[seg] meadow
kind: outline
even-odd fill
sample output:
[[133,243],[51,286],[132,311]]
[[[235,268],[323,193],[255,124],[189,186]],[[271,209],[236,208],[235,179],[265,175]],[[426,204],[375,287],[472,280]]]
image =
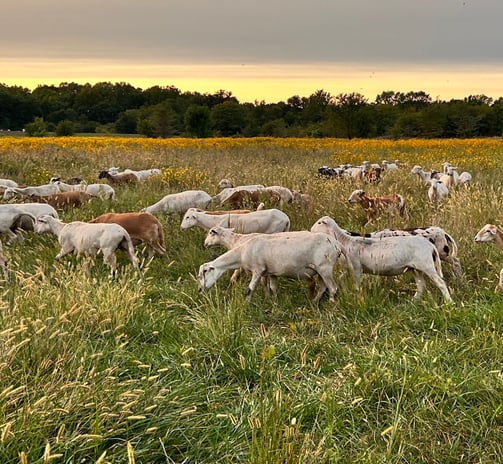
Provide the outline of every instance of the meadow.
[[[110,282],[107,268],[99,259],[90,267],[74,256],[53,262],[59,249],[55,236],[25,233],[25,243],[3,248],[12,274],[9,282],[0,282],[0,462],[5,463],[342,463],[499,463],[503,454],[503,295],[493,293],[503,261],[503,252],[492,245],[474,243],[474,236],[485,223],[502,224],[503,140],[412,140],[408,141],[312,139],[132,139],[104,137],[34,138],[1,137],[0,142],[0,175],[28,185],[46,183],[51,176],[78,176],[95,183],[98,172],[111,166],[135,169],[162,168],[162,176],[131,187],[118,188],[116,202],[95,200],[80,209],[61,212],[63,221],[88,220],[106,211],[138,211],[169,193],[198,188],[215,195],[220,178],[230,178],[236,184],[282,185],[308,193],[315,199],[309,209],[285,205],[294,231],[308,229],[320,216],[330,215],[344,228],[364,233],[386,227],[438,225],[455,237],[464,274],[457,278],[444,263],[443,272],[455,303],[445,305],[438,290],[429,284],[422,300],[411,301],[416,285],[409,274],[394,278],[366,276],[358,293],[343,266],[334,270],[339,289],[335,304],[323,299],[318,308],[310,302],[307,283],[281,279],[276,302],[258,287],[249,305],[245,301],[246,278],[230,289],[225,276],[207,293],[198,293],[195,278],[199,265],[216,257],[224,250],[203,248],[203,230],[180,231],[180,215],[158,217],[164,226],[168,255],[148,260],[141,249],[136,249],[144,267],[142,280],[121,255],[118,279]],[[408,219],[385,216],[368,227],[361,207],[346,202],[351,192],[361,186],[349,180],[321,179],[315,175],[319,166],[385,160],[401,162],[399,171],[387,173],[380,184],[363,186],[369,194],[401,193],[407,201]],[[410,171],[414,165],[439,169],[445,160],[474,175],[470,188],[456,189],[443,205],[429,204],[426,187]]]

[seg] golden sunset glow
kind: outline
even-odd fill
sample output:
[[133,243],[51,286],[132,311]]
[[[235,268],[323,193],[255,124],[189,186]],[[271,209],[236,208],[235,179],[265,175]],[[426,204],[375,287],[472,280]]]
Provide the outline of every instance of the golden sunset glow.
[[183,92],[213,93],[219,90],[230,91],[241,102],[267,101],[272,103],[285,100],[295,95],[308,96],[317,90],[322,89],[332,94],[359,92],[372,101],[382,92],[389,90],[404,92],[413,91],[425,91],[434,100],[447,100],[481,94],[494,98],[503,97],[503,66],[438,66],[401,65],[380,63],[363,65],[350,63],[334,64],[315,63],[311,64],[180,64],[165,65],[145,62],[123,62],[87,60],[61,60],[45,61],[40,59],[22,60],[11,58],[3,61],[1,83],[8,85],[17,85],[32,89],[39,85],[58,85],[63,82],[91,83],[104,82],[124,82],[143,89],[155,86],[175,86]]

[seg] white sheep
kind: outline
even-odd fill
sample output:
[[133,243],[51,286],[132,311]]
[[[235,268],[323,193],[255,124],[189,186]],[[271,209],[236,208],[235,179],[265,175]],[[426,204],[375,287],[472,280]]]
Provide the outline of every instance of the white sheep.
[[449,190],[448,186],[439,180],[432,178],[430,181],[430,186],[428,190],[428,197],[431,203],[438,203],[443,201],[447,199],[449,195]]
[[16,240],[23,241],[23,237],[18,229],[21,220],[27,218],[32,224],[36,222],[36,217],[29,212],[18,208],[19,205],[0,205],[0,234],[5,234],[8,238],[7,244],[10,245]]
[[56,255],[55,260],[59,260],[64,256],[70,253],[82,254],[87,256],[94,257],[99,253],[103,254],[104,262],[110,267],[111,271],[110,277],[115,278],[117,265],[115,252],[119,249],[124,249],[129,260],[141,275],[139,262],[134,252],[132,241],[128,233],[122,226],[112,223],[88,223],[77,221],[65,223],[48,215],[45,215],[38,218],[35,227],[35,232],[39,234],[50,232],[56,235],[61,248],[60,252]]
[[185,213],[190,208],[205,208],[211,200],[211,196],[207,192],[200,190],[190,190],[167,195],[154,204],[146,207],[141,210],[143,212],[147,212],[152,214],[167,213]]
[[426,286],[424,275],[428,276],[441,291],[446,301],[452,301],[449,291],[444,281],[438,252],[435,246],[426,238],[419,236],[406,236],[374,238],[348,235],[346,231],[338,226],[332,218],[324,216],[312,226],[311,232],[323,232],[335,238],[339,243],[347,259],[350,269],[353,273],[357,287],[360,287],[361,273],[390,276],[400,275],[406,271],[413,271],[417,288],[414,298],[419,298]]
[[[479,230],[474,239],[475,243],[493,243],[499,248],[503,250],[503,232],[496,226],[492,224],[486,224]],[[499,281],[495,289],[495,292],[501,292],[503,289],[503,269],[501,269],[499,277]]]
[[184,230],[196,226],[208,230],[216,226],[220,226],[229,228],[233,228],[240,233],[264,233],[268,234],[272,233],[288,231],[290,226],[290,219],[285,213],[277,209],[265,209],[258,211],[253,211],[246,214],[234,214],[232,213],[220,215],[209,214],[196,208],[190,208],[186,212],[181,223],[181,229]]
[[3,196],[3,200],[8,200],[17,197],[26,197],[32,195],[44,196],[60,192],[59,187],[54,184],[51,183],[38,186],[30,186],[21,188],[17,187],[10,187],[5,190]]
[[13,180],[10,179],[0,178],[0,187],[18,187],[18,183]]
[[314,300],[317,304],[327,289],[331,300],[333,300],[337,291],[337,286],[333,278],[333,273],[335,265],[342,253],[335,240],[325,234],[320,234],[302,231],[283,234],[261,234],[253,237],[210,262],[205,263],[200,266],[198,276],[199,287],[203,290],[211,288],[222,274],[228,270],[242,268],[253,276],[248,286],[247,299],[249,301],[261,277],[270,277],[270,290],[276,295],[277,291],[277,277],[285,276],[300,279],[310,279],[317,275],[320,279],[320,286]]
[[454,274],[459,277],[462,273],[462,268],[459,260],[457,257],[458,247],[453,237],[440,227],[434,226],[430,226],[426,227],[411,228],[399,229],[386,229],[370,233],[369,236],[374,238],[389,237],[409,235],[416,235],[421,236],[427,239],[435,245],[439,253],[439,256],[441,260],[450,264],[453,268]]
[[418,165],[416,165],[412,168],[411,173],[415,175],[417,174],[421,180],[425,183],[429,185],[431,183],[431,179],[434,178],[438,178],[438,174],[437,171],[424,171],[422,167]]

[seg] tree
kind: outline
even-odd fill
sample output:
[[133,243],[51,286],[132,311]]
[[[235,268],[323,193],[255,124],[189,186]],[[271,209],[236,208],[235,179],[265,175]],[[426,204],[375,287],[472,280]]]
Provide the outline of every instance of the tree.
[[198,137],[205,137],[209,136],[210,132],[210,112],[209,108],[205,106],[195,105],[190,105],[187,109],[184,116],[184,122],[185,130],[191,135]]
[[227,101],[216,105],[211,109],[210,118],[213,128],[219,136],[233,136],[241,133],[246,125],[245,110],[237,102],[231,101]]
[[47,126],[44,120],[40,117],[36,117],[32,123],[26,124],[25,129],[28,136],[33,137],[42,137],[46,135],[47,131]]
[[59,122],[56,128],[55,132],[57,136],[69,136],[74,135],[75,131],[75,127],[73,122],[69,120],[64,120]]
[[363,136],[363,132],[361,128],[362,118],[364,114],[362,110],[368,105],[368,101],[362,94],[354,93],[346,94],[342,93],[335,97],[336,108],[335,110],[341,121],[345,132],[345,136],[350,139],[356,136]]

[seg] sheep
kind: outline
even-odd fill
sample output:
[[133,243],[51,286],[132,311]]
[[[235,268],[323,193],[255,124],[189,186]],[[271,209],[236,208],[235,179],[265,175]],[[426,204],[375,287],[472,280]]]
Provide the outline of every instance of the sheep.
[[60,178],[51,178],[50,183],[57,185],[60,191],[60,192],[77,191],[85,191],[87,186],[87,184],[83,181],[79,183],[67,183],[63,182]]
[[310,279],[316,275],[320,277],[320,287],[314,299],[317,305],[326,289],[332,302],[338,289],[333,277],[334,266],[342,253],[335,240],[325,234],[321,234],[304,231],[298,231],[285,234],[259,235],[250,238],[236,247],[229,250],[214,260],[201,265],[198,274],[198,281],[200,290],[205,290],[211,288],[222,274],[228,270],[241,268],[252,274],[247,293],[247,301],[249,302],[259,280],[263,277],[270,277],[270,289],[275,297],[277,293],[277,277],[283,276],[306,279]]
[[98,176],[98,179],[106,179],[110,184],[115,186],[132,185],[137,184],[139,178],[135,174],[131,173],[126,173],[126,172],[113,175],[106,171],[101,171]]
[[[434,244],[438,251],[441,260],[450,264],[453,268],[454,274],[459,277],[462,273],[462,268],[459,260],[457,257],[458,248],[456,243],[452,236],[451,236],[441,228],[436,226],[430,226],[426,227],[397,229],[385,229],[380,231],[372,232],[368,236],[375,238],[400,236],[409,235],[416,235],[424,237]],[[350,234],[355,235],[351,231]]]
[[416,165],[412,168],[411,172],[413,175],[417,174],[421,180],[425,183],[429,185],[431,183],[431,179],[434,178],[438,178],[437,173],[438,175],[437,171],[424,171],[422,167],[418,165]]
[[281,201],[281,194],[272,189],[268,190],[264,188],[262,189],[258,189],[254,191],[244,190],[239,190],[235,191],[228,197],[219,204],[222,206],[230,205],[234,209],[244,208],[248,206],[255,208],[263,201],[267,201],[271,205],[278,205]]
[[382,170],[381,167],[377,166],[373,166],[369,169],[364,169],[363,174],[362,180],[365,182],[378,184],[381,180],[381,174]]
[[84,203],[88,203],[92,197],[92,196],[82,191],[67,191],[45,196],[31,195],[28,198],[30,201],[40,203],[47,203],[55,208],[60,209],[67,207],[81,207]]
[[220,192],[216,195],[211,198],[211,204],[221,204],[227,198],[235,192],[243,190],[251,191],[255,191],[261,188],[265,188],[265,186],[260,184],[256,184],[254,185],[245,185],[234,187],[229,187],[225,188]]
[[166,255],[166,249],[164,243],[164,233],[162,225],[156,217],[149,213],[144,212],[134,213],[105,213],[88,222],[91,223],[113,223],[121,225],[129,234],[135,246],[141,243],[146,243],[149,248],[149,257],[155,252],[161,255]]
[[0,186],[3,187],[19,187],[18,183],[10,179],[0,178]]
[[115,196],[115,191],[113,187],[107,184],[96,183],[94,184],[90,184],[85,186],[85,192],[91,196],[99,198],[103,200],[107,199],[111,200],[115,200],[116,194]]
[[207,214],[203,211],[196,208],[189,208],[185,214],[181,223],[181,230],[186,230],[192,227],[197,226],[207,230],[213,227],[218,226],[233,228],[240,233],[253,233],[257,232],[269,234],[279,232],[285,232],[289,230],[290,226],[290,219],[285,213],[277,209],[268,209],[252,212],[245,214],[235,214],[217,215]]
[[78,177],[74,177],[70,178],[65,182],[62,181],[61,177],[51,177],[49,181],[49,183],[56,183],[60,182],[63,184],[70,186],[76,185],[85,184],[85,182],[82,178]]
[[115,252],[119,249],[125,250],[128,259],[141,275],[138,258],[135,255],[132,241],[127,231],[121,226],[117,224],[93,224],[77,221],[65,223],[48,215],[43,215],[37,219],[35,226],[35,232],[39,234],[50,232],[56,235],[61,248],[55,258],[56,262],[69,253],[83,254],[94,258],[98,253],[102,253],[104,261],[110,268],[110,276],[113,280],[116,274],[117,265]]
[[446,184],[434,178],[430,179],[430,186],[428,190],[428,197],[431,203],[441,202],[448,198],[449,194],[449,189]]
[[268,186],[263,189],[259,190],[260,192],[264,191],[273,192],[274,195],[279,194],[280,198],[280,203],[283,205],[287,204],[291,204],[293,201],[293,193],[289,188],[278,185],[274,185],[272,186]]
[[234,188],[234,184],[228,179],[226,178],[220,180],[217,187],[221,190],[227,188]]
[[307,209],[312,209],[314,205],[314,201],[313,197],[309,194],[303,193],[302,191],[298,190],[294,190],[292,191],[293,199],[292,203],[302,208]]
[[472,182],[472,177],[471,173],[465,171],[460,174],[459,173],[458,183],[459,185],[466,186],[470,185]]
[[135,175],[139,181],[142,181],[147,179],[153,176],[157,176],[162,174],[161,170],[156,168],[151,168],[153,169],[137,170],[126,169],[122,172],[127,173],[131,173]]
[[[474,238],[475,243],[494,243],[498,248],[503,249],[503,232],[496,226],[492,224],[486,224],[480,229]],[[501,269],[499,276],[499,281],[495,289],[496,294],[503,291],[503,269]]]
[[44,196],[60,192],[59,186],[50,183],[38,186],[30,186],[22,188],[16,187],[10,187],[5,190],[3,196],[3,200],[8,200],[17,197],[25,197],[31,195],[35,195]]
[[360,287],[361,273],[390,276],[399,275],[409,270],[413,271],[417,289],[413,299],[419,298],[425,289],[425,282],[424,275],[428,276],[439,289],[446,301],[452,301],[449,291],[444,281],[438,250],[430,241],[421,236],[402,236],[374,238],[348,235],[346,231],[340,228],[336,222],[328,216],[323,216],[311,227],[311,232],[323,232],[335,238],[339,243],[347,259],[349,267],[353,274],[357,288]]
[[[34,203],[26,203],[11,205],[16,207],[19,210],[30,214],[37,218],[43,215],[49,215],[55,218],[60,218],[55,208],[49,204],[32,202]],[[27,231],[34,231],[34,223],[32,219],[28,217],[21,217],[19,221],[16,224],[16,229],[19,229]]]
[[7,245],[11,245],[16,240],[23,242],[23,238],[18,229],[18,226],[21,219],[26,218],[33,224],[36,222],[36,217],[31,213],[18,208],[18,205],[0,205],[0,234],[4,234],[8,236]]
[[368,197],[364,191],[358,188],[357,190],[353,191],[348,200],[349,203],[359,203],[365,211],[367,222],[365,226],[372,222],[376,217],[382,213],[393,213],[397,212],[401,217],[405,217],[405,201],[402,195],[396,194],[392,194],[380,197]]
[[398,162],[396,159],[395,162],[389,162],[386,160],[382,160],[381,164],[382,164],[383,169],[386,171],[390,171],[397,170],[398,168]]
[[204,208],[211,202],[211,197],[207,192],[200,190],[190,190],[167,195],[154,204],[146,207],[141,210],[141,212],[147,212],[152,214],[165,213],[165,214],[172,213],[185,213],[190,208]]

